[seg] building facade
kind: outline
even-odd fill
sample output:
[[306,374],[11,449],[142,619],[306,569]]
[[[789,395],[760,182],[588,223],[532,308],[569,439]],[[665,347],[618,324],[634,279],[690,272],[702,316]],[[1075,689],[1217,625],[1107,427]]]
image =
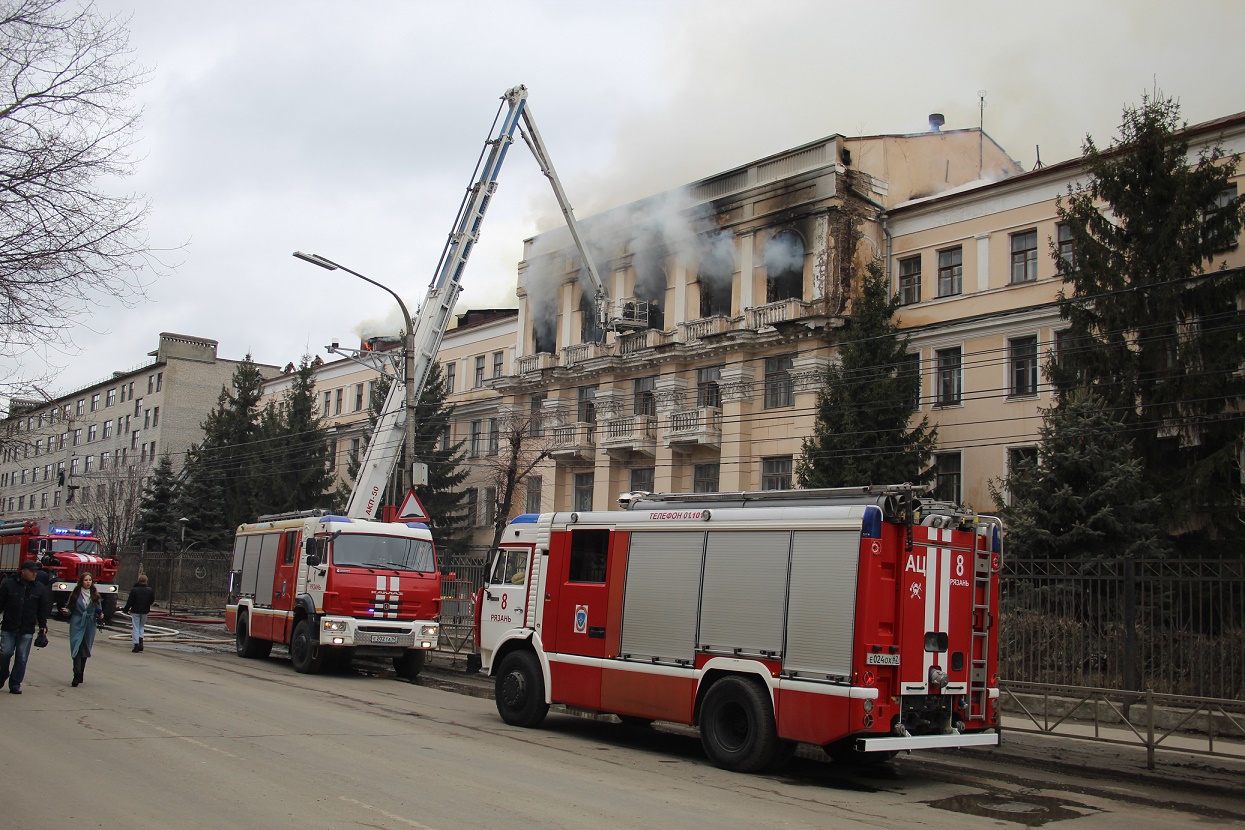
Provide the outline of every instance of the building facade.
[[[216,340],[163,332],[147,363],[51,400],[11,399],[8,416],[0,423],[3,446],[0,463],[0,520],[44,519],[60,524],[90,524],[113,541],[126,541],[142,486],[157,457],[168,453],[179,470],[191,445],[203,439],[202,422],[217,402],[221,389],[230,384],[239,361],[218,358]],[[274,374],[278,367],[259,364],[261,373]]]

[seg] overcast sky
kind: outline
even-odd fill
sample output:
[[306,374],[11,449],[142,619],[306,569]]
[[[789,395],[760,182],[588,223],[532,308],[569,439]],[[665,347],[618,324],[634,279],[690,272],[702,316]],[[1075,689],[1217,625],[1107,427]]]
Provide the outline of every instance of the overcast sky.
[[[503,91],[527,84],[532,112],[578,215],[582,217],[835,133],[854,135],[922,131],[931,112],[945,113],[947,129],[977,126],[979,91],[985,90],[984,129],[1028,170],[1037,150],[1046,164],[1077,156],[1087,132],[1103,146],[1116,134],[1122,108],[1156,87],[1179,98],[1190,124],[1245,110],[1234,59],[1245,18],[1245,2],[1048,1],[1043,3],[748,0],[429,2],[310,0],[96,0],[100,10],[131,15],[131,46],[153,77],[139,94],[145,112],[136,174],[125,183],[153,201],[148,234],[170,267],[134,308],[106,302],[74,332],[77,354],[30,355],[18,371],[42,375],[51,359],[60,395],[145,362],[163,330],[219,340],[219,356],[282,365],[337,339],[350,344],[366,329],[398,329],[396,305],[387,294],[344,273],[324,271],[290,257],[296,249],[325,255],[395,289],[414,312],[424,295]],[[521,143],[510,154],[466,275],[461,307],[515,307],[516,268],[524,239],[559,223],[554,196]]]

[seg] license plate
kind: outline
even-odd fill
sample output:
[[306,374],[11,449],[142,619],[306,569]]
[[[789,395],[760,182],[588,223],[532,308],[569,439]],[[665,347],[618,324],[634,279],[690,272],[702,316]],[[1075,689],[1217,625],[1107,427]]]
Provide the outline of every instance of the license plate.
[[379,635],[373,634],[371,637],[371,642],[375,644],[396,644],[399,638],[395,635]]
[[869,653],[866,658],[866,665],[892,666],[897,667],[900,665],[900,655],[896,654],[891,654]]

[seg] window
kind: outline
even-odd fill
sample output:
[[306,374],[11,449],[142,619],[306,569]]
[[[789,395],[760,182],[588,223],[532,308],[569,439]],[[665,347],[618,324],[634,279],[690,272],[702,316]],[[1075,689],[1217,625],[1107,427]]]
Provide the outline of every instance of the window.
[[577,414],[578,422],[594,424],[596,421],[595,410],[595,398],[597,386],[578,387]]
[[769,409],[793,405],[793,387],[790,371],[793,365],[794,354],[785,354],[767,358],[765,362],[765,377],[764,408]]
[[936,483],[934,497],[940,500],[959,504],[961,500],[961,485],[962,477],[960,452],[942,453],[935,454]]
[[108,451],[103,451],[100,456],[100,466],[101,470],[106,469],[109,463],[112,459],[112,454]]
[[81,445],[82,441],[82,434],[83,430],[80,428],[73,430],[72,446],[77,446]]
[[495,456],[499,454],[500,435],[498,418],[490,418],[488,421],[488,456]]
[[899,289],[900,305],[919,303],[921,299],[921,257],[919,255],[904,258],[899,261]]
[[158,371],[156,378],[156,386],[155,391],[160,392],[162,388],[162,381],[163,373]]
[[503,373],[504,357],[504,351],[498,351],[493,353],[492,370],[492,377],[497,378],[502,377]]
[[527,551],[512,549],[499,549],[489,579],[489,583],[497,585],[522,585],[526,578],[529,554]]
[[802,299],[803,291],[804,241],[795,231],[785,230],[774,235],[766,245],[763,258],[766,270],[767,304],[787,299]]
[[344,388],[339,388],[335,390],[334,401],[334,415],[340,415],[342,411],[344,392]]
[[[61,491],[57,490],[53,492],[52,507],[60,507],[60,492]],[[10,501],[10,510],[11,508],[11,499]]]
[[446,394],[451,394],[455,391],[456,369],[456,362],[444,363],[444,373]]
[[693,492],[699,492],[710,493],[719,491],[720,462],[697,464],[693,466]]
[[322,412],[324,416],[329,416],[331,409],[331,391],[325,391],[323,394],[323,407]]
[[90,409],[92,412],[96,411],[100,408],[100,404],[101,396],[99,393],[94,393],[91,398],[91,402]]
[[470,425],[469,457],[477,457],[481,455],[482,447],[483,424],[482,420],[473,420]]
[[477,526],[479,523],[478,509],[479,505],[479,491],[475,488],[468,488],[466,491],[466,496],[463,502],[464,513],[469,526]]
[[1036,336],[1009,339],[1010,396],[1029,396],[1036,395],[1038,390],[1038,349]]
[[938,296],[942,297],[958,295],[962,293],[962,247],[956,247],[938,252]]
[[721,400],[720,382],[722,366],[716,365],[697,369],[697,391],[696,404],[698,408],[721,408]]
[[144,413],[144,423],[143,428],[146,429],[151,427],[151,410],[146,410]]
[[489,526],[493,525],[496,515],[496,487],[490,486],[483,489],[483,513],[481,525]]
[[98,425],[94,424],[90,424],[87,429],[87,441],[92,442],[96,440],[98,431]]
[[154,375],[149,375],[148,380],[147,393],[150,394],[154,392],[154,379],[155,381]]
[[[77,475],[79,471],[79,466],[80,460],[77,456],[70,459],[70,467],[69,471],[71,477]],[[24,475],[23,477],[23,484],[24,482]]]
[[762,478],[761,489],[766,490],[788,490],[792,488],[792,456],[787,456],[762,459]]
[[595,482],[594,473],[576,473],[574,477],[573,509],[577,511],[588,511],[592,509],[594,486]]
[[909,403],[914,409],[921,405],[921,359],[919,353],[907,353],[902,360],[899,370],[900,377],[914,378],[912,388],[912,397]]
[[1217,194],[1212,209],[1206,212],[1203,220],[1206,234],[1215,251],[1220,251],[1232,248],[1237,244],[1237,235],[1229,233],[1229,228],[1222,225],[1230,219],[1230,208],[1236,203],[1238,186],[1234,183]]
[[1011,235],[1011,283],[1017,283],[1029,282],[1037,279],[1037,233],[1035,229]]
[[962,386],[961,379],[961,349],[958,347],[936,350],[936,405],[941,406],[958,405],[961,401]]
[[113,423],[111,419],[103,423],[102,428],[102,438],[106,440],[112,436],[113,432]]
[[655,388],[657,376],[653,375],[634,379],[633,408],[633,415],[640,415],[655,416]]
[[150,456],[154,463],[156,455],[156,441],[153,440],[150,444]]
[[139,431],[136,430],[131,432],[130,449],[137,449],[138,445]]
[[1059,259],[1063,261],[1065,269],[1070,272],[1075,269],[1075,244],[1070,226],[1060,222],[1057,226],[1057,250]]
[[351,438],[350,443],[349,457],[353,461],[357,463],[360,457],[361,447],[361,439],[356,437],[357,438]]
[[85,399],[79,399],[76,403],[75,414],[78,416],[82,416],[85,411]]
[[48,504],[48,494],[44,491],[40,496],[40,504],[41,508],[47,508]]
[[106,408],[114,406],[116,402],[117,391],[114,387],[114,389],[107,390],[105,400],[105,406]]
[[355,386],[354,412],[361,411],[364,407],[364,383],[357,383]]
[[152,414],[152,427],[159,427],[159,421],[160,407],[153,407]]
[[584,530],[572,530],[568,582],[604,584],[606,580],[610,531],[602,529]]
[[142,410],[143,399],[137,399],[134,406],[133,417],[136,418],[141,414]]
[[94,464],[94,460],[95,460],[93,455],[88,455],[84,457],[84,472],[88,474],[93,471]]
[[543,404],[547,397],[546,393],[538,393],[530,396],[529,403],[529,435],[532,437],[539,437],[543,435]]
[[533,476],[529,475],[525,480],[525,513],[541,513],[542,493],[543,480],[541,476]]
[[[44,465],[43,471],[43,475],[42,480],[46,481],[50,481],[52,477],[52,464]],[[103,454],[107,456],[107,453]]]
[[330,439],[327,443],[327,468],[329,472],[335,472],[337,467],[337,439]]
[[34,446],[34,454],[36,457],[41,453],[42,449],[42,439],[36,439]]
[[1034,446],[1008,448],[1007,457],[1008,474],[1013,475],[1025,468],[1031,469],[1036,468],[1038,460],[1038,449]]
[[633,492],[640,491],[652,493],[654,489],[655,473],[655,467],[645,467],[643,468],[635,468],[630,471],[630,490]]
[[474,379],[473,386],[476,388],[483,387],[485,379],[485,355],[477,355],[474,360]]
[[439,447],[441,451],[448,452],[450,449],[452,437],[452,429],[448,423],[442,431],[439,438]]

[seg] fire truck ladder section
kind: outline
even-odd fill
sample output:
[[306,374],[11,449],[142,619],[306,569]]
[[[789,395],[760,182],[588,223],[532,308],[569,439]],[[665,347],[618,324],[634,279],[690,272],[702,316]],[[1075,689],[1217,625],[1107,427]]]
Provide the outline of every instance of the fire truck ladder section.
[[992,605],[993,561],[994,552],[989,544],[982,548],[983,536],[974,532],[974,557],[972,597],[972,631],[969,688],[970,716],[975,719],[985,719],[988,710],[989,690],[989,669],[988,660],[991,632],[995,618],[995,610]]

